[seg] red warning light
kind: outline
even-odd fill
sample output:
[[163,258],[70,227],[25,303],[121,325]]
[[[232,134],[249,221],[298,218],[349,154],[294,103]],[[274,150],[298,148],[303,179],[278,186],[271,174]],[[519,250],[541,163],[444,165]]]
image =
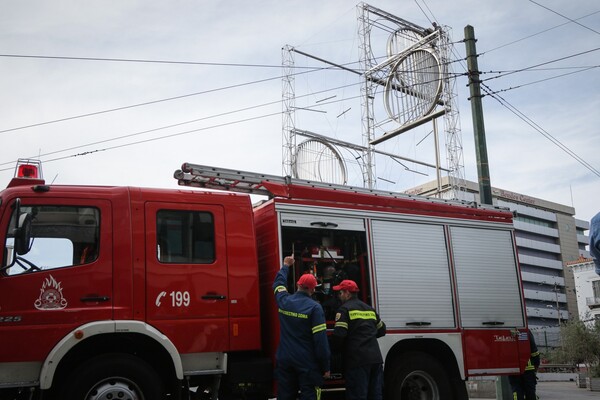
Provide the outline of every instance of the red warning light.
[[39,171],[37,166],[29,164],[23,164],[18,166],[18,168],[17,177],[21,178],[25,178],[38,179],[39,177]]
[[34,187],[46,187],[43,178],[42,166],[41,161],[33,159],[20,159],[17,160],[17,165],[16,165],[13,179],[9,183],[6,188],[24,185],[34,185]]

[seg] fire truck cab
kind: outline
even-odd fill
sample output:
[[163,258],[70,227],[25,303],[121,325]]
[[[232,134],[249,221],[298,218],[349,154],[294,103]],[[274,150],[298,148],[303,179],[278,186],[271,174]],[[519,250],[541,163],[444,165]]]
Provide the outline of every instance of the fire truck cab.
[[[385,398],[403,399],[422,391],[432,399],[467,400],[464,380],[471,376],[516,374],[522,372],[529,356],[524,307],[511,213],[496,208],[334,186],[189,164],[174,173],[180,185],[220,190],[169,190],[140,188],[47,185],[29,166],[0,193],[0,240],[3,244],[0,271],[0,335],[4,350],[0,354],[0,392],[77,400],[104,398],[187,398],[191,393],[198,398],[267,398],[273,395],[273,361],[279,333],[277,314],[271,284],[284,256],[293,254],[296,260],[287,289],[292,292],[301,273],[313,273],[322,287],[314,298],[321,303],[331,329],[339,300],[331,288],[342,279],[354,279],[360,287],[359,298],[376,308],[389,330],[379,341],[385,362]],[[332,356],[332,378],[326,383],[325,392],[343,389],[343,363],[339,355]],[[253,207],[249,195],[234,192],[265,194],[269,199]]]

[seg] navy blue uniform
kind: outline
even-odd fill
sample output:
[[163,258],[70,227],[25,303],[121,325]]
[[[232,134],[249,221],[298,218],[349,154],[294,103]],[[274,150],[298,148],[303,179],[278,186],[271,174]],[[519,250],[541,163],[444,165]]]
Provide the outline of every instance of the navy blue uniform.
[[279,308],[280,334],[280,340],[276,355],[278,386],[278,400],[296,400],[299,388],[301,393],[299,399],[304,400],[315,400],[320,398],[320,386],[324,383],[323,374],[330,370],[330,351],[326,333],[326,323],[322,307],[304,292],[299,291],[292,295],[288,293],[286,286],[289,268],[285,264],[277,274],[273,286],[276,301]]
[[592,218],[590,222],[589,237],[589,244],[590,254],[595,264],[595,270],[598,275],[600,275],[600,212]]
[[509,376],[509,381],[513,394],[513,400],[537,400],[536,391],[536,383],[537,385],[536,371],[540,363],[540,356],[533,336],[529,330],[528,333],[531,353],[525,371],[522,375],[513,375]]
[[346,399],[353,400],[382,400],[383,379],[382,356],[378,345],[377,338],[385,335],[386,327],[372,307],[354,297],[347,301],[340,307],[336,316],[336,321],[333,334],[332,343],[334,350],[343,352],[344,358],[344,373],[346,381]]

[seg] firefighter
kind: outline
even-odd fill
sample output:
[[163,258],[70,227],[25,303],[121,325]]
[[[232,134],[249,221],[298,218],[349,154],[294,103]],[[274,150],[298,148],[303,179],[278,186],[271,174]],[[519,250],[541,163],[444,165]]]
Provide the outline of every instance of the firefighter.
[[286,286],[289,269],[294,263],[294,258],[290,256],[284,258],[282,267],[276,276],[273,286],[276,301],[279,308],[280,334],[280,340],[276,355],[278,387],[278,400],[295,400],[300,390],[300,400],[319,400],[324,379],[330,377],[330,351],[326,333],[326,323],[322,307],[311,298],[315,291],[317,284],[316,278],[311,274],[303,274],[297,282],[297,292],[292,295],[288,293]]
[[383,387],[383,361],[377,340],[386,334],[386,327],[377,314],[374,309],[357,298],[358,286],[353,280],[344,280],[332,288],[338,292],[342,305],[335,316],[335,324],[332,339],[332,347],[335,352],[342,352],[344,360],[344,373],[346,385],[346,400],[381,400]]
[[540,357],[535,340],[530,330],[527,330],[530,344],[530,351],[531,353],[524,373],[520,375],[513,375],[509,376],[509,381],[513,394],[513,400],[537,400],[536,389],[537,380],[536,373],[540,363]]

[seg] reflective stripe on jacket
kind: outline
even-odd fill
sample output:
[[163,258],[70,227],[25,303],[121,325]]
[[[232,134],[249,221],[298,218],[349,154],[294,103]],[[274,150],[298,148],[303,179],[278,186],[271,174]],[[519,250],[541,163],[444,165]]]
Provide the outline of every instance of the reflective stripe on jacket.
[[526,366],[525,371],[533,371],[537,370],[540,364],[540,354],[537,347],[535,340],[532,333],[528,329],[528,334],[530,345],[530,357]]
[[344,355],[344,363],[347,368],[353,368],[359,366],[370,364],[382,363],[383,361],[377,340],[377,338],[385,335],[386,331],[385,324],[381,320],[373,308],[356,298],[352,298],[344,303],[339,309],[337,315],[332,339],[337,351],[342,351]]
[[314,369],[322,374],[330,369],[330,351],[326,333],[326,324],[323,310],[320,304],[310,298],[307,293],[299,291],[292,295],[286,289],[289,267],[283,266],[276,276],[273,286],[276,301],[279,308],[280,334],[280,341],[276,356],[278,362],[283,362],[287,365],[295,365],[299,368],[305,368]]

